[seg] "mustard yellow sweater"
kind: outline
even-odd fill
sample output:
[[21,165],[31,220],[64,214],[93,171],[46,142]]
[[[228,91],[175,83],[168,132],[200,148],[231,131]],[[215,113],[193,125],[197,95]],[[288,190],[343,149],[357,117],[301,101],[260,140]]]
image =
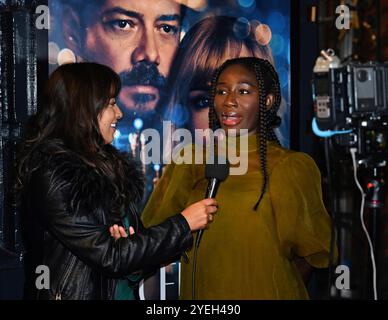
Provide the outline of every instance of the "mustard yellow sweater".
[[[308,299],[308,294],[301,277],[292,262],[295,255],[303,257],[314,267],[327,267],[329,258],[331,222],[322,200],[320,172],[312,159],[307,154],[287,150],[278,146],[272,142],[268,142],[267,163],[270,183],[257,212],[253,208],[260,194],[263,179],[261,171],[255,136],[249,136],[248,149],[242,151],[241,155],[245,152],[249,159],[248,172],[243,175],[230,176],[220,186],[216,197],[219,205],[219,209],[214,221],[203,235],[198,254],[196,281],[196,291],[197,299]],[[156,225],[169,216],[181,211],[194,202],[203,199],[207,183],[204,174],[204,165],[188,164],[172,164],[167,166],[142,215],[145,226]],[[181,262],[181,299],[191,299],[191,285],[193,249],[188,253],[190,260],[188,264]]]

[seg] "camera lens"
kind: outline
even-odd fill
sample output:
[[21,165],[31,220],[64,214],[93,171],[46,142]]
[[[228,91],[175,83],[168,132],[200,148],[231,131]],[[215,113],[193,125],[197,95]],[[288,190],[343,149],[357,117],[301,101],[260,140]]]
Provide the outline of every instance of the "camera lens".
[[366,82],[368,79],[368,72],[365,70],[359,70],[357,73],[357,77],[358,81],[362,82]]

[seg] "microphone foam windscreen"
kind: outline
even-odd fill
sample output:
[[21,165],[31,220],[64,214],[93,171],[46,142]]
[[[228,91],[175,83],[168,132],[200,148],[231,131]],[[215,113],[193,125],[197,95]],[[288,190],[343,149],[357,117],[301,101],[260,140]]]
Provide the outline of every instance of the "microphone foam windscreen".
[[229,174],[229,170],[230,166],[228,160],[224,157],[219,155],[215,155],[214,158],[214,163],[206,163],[205,170],[205,176],[207,179],[214,178],[218,179],[219,181],[223,181],[227,178]]

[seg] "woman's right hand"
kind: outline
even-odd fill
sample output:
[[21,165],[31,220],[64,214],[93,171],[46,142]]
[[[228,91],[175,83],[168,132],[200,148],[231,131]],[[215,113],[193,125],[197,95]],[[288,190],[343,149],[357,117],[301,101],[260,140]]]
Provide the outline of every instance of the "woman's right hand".
[[[116,224],[112,226],[109,229],[111,236],[117,240],[121,238],[122,237],[126,238],[128,235],[123,227]],[[135,233],[135,232],[132,226],[130,226],[129,229],[129,234],[131,235]]]
[[191,231],[195,231],[206,228],[213,220],[213,215],[218,211],[217,203],[215,199],[208,198],[197,202],[191,205],[184,210],[180,213],[185,217],[190,227]]

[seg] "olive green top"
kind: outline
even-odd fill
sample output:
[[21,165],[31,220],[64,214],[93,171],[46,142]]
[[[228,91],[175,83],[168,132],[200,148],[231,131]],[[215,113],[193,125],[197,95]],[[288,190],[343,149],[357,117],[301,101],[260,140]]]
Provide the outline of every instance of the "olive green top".
[[[302,279],[292,262],[295,255],[305,258],[313,267],[328,267],[331,229],[331,222],[322,200],[320,172],[312,159],[307,154],[287,150],[272,142],[268,142],[267,159],[269,182],[267,190],[257,211],[253,209],[260,195],[263,178],[261,171],[255,135],[248,139],[248,150],[242,151],[240,155],[248,155],[249,163],[247,174],[230,176],[220,186],[216,197],[219,209],[209,229],[204,231],[198,253],[196,281],[196,299],[308,299],[308,295]],[[191,204],[204,198],[205,191],[208,183],[204,175],[204,165],[188,164],[172,164],[167,166],[142,215],[145,226],[158,224],[169,216],[181,211]],[[182,261],[181,280],[181,299],[191,299],[192,267],[193,249],[188,254],[190,259],[188,264]]]

